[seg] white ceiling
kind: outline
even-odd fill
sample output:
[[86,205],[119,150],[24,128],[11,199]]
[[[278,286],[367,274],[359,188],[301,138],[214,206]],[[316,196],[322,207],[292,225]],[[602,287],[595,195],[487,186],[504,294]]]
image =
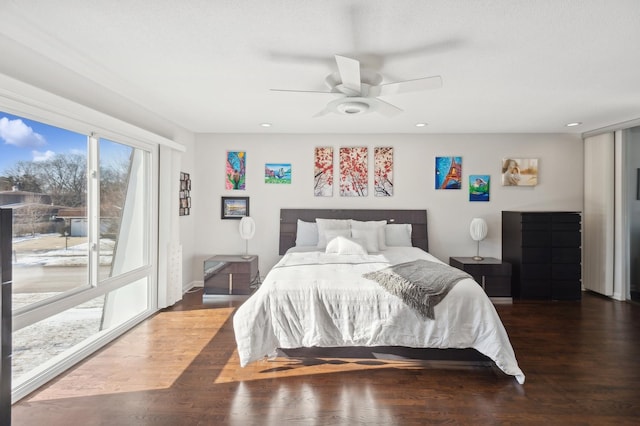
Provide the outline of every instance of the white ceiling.
[[[411,133],[584,132],[640,117],[640,1],[634,0],[315,0],[56,0],[0,0],[0,35],[26,50],[31,50],[54,61],[174,123],[193,132],[240,133]],[[334,54],[353,57],[382,74],[386,82],[438,75],[444,80],[442,89],[385,97],[389,101],[405,111],[392,119],[374,113],[358,116],[329,115],[312,119],[334,95],[271,92],[270,88],[325,90],[324,77],[336,69]],[[20,56],[0,50],[0,61],[13,60],[13,73],[20,69]],[[582,121],[583,125],[567,129],[566,122]],[[264,121],[274,124],[269,130],[260,126]],[[414,127],[417,122],[429,123],[425,128]],[[46,70],[36,70],[46,79]]]

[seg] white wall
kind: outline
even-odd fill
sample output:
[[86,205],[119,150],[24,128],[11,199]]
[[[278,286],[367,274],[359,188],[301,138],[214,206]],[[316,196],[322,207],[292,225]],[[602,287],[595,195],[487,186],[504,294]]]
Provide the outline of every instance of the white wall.
[[[249,252],[260,255],[260,270],[263,277],[278,260],[279,208],[364,208],[387,209],[427,209],[429,221],[430,252],[446,262],[449,256],[469,256],[475,254],[475,244],[470,238],[468,230],[470,220],[477,216],[485,218],[489,226],[489,236],[481,244],[481,255],[501,257],[501,210],[562,210],[581,211],[583,200],[583,144],[579,135],[543,134],[351,135],[221,134],[196,134],[195,152],[194,189],[192,193],[192,211],[195,221],[194,252],[191,272],[201,280],[203,258],[216,254],[239,254],[244,252],[244,241],[240,239],[237,228],[238,221],[220,219],[220,196],[250,196],[250,214],[256,221],[256,234],[249,244]],[[341,198],[334,184],[334,197],[313,197],[313,159],[315,146],[331,146],[335,149],[347,146],[394,146],[394,196],[386,198],[373,197],[372,152],[369,156],[370,183],[368,198]],[[501,160],[506,157],[539,158],[539,184],[534,187],[501,187]],[[463,190],[434,190],[434,156],[463,156]],[[225,190],[224,179],[227,150],[245,150],[247,154],[247,182],[245,191]],[[468,201],[468,174],[489,174],[491,178],[491,200],[485,203]],[[292,185],[269,185],[264,183],[264,165],[268,162],[292,163]]]

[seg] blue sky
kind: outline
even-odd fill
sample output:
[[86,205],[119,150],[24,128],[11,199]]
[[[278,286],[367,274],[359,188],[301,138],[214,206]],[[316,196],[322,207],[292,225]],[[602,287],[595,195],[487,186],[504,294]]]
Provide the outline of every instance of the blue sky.
[[87,136],[55,127],[2,112],[0,112],[0,175],[4,174],[5,170],[10,167],[18,161],[31,161],[46,160],[59,153],[67,154],[77,152],[86,154]]
[[[6,113],[0,111],[0,176],[4,175],[6,170],[19,161],[40,161],[49,159],[58,154],[67,154],[78,153],[86,155],[87,147],[87,135],[77,133]],[[110,156],[117,158],[128,155],[130,148],[119,144],[111,143],[101,143],[101,161],[109,161]]]

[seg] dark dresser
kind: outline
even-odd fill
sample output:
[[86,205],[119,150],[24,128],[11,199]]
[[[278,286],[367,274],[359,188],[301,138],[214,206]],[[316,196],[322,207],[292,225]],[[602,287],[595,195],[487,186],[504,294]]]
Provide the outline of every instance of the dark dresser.
[[512,264],[512,294],[514,298],[527,299],[576,300],[581,298],[581,214],[577,212],[560,212],[552,211],[538,212],[516,211],[502,211],[502,259]]

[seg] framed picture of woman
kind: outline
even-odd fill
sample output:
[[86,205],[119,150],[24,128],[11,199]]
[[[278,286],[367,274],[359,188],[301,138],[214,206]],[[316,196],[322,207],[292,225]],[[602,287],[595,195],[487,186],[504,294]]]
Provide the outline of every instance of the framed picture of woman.
[[502,186],[533,186],[537,185],[538,179],[538,158],[504,158],[502,161]]

